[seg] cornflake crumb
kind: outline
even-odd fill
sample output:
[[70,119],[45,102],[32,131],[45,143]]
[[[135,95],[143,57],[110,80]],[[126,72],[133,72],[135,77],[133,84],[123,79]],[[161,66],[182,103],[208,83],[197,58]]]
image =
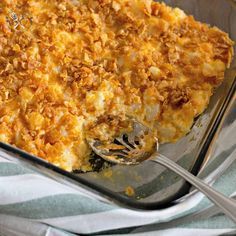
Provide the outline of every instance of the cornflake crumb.
[[126,187],[125,192],[126,195],[130,197],[133,197],[135,194],[134,188],[131,187],[131,186],[127,186],[129,187]]

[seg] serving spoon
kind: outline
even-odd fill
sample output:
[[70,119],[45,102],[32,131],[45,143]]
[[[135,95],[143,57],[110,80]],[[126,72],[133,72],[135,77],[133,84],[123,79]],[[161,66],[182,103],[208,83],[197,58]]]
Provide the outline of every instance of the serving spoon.
[[146,140],[148,140],[147,137],[154,137],[150,129],[144,125],[134,120],[133,121],[133,130],[130,132],[124,133],[114,139],[114,142],[109,144],[95,139],[87,138],[88,143],[94,152],[99,156],[108,162],[125,165],[134,165],[139,164],[147,160],[150,160],[159,164],[173,171],[195,187],[206,196],[222,210],[232,221],[236,223],[236,200],[230,198],[225,196],[211,187],[211,186],[205,183],[200,179],[195,176],[168,158],[158,152],[158,140],[154,138],[153,146],[152,150],[147,149],[145,145]]

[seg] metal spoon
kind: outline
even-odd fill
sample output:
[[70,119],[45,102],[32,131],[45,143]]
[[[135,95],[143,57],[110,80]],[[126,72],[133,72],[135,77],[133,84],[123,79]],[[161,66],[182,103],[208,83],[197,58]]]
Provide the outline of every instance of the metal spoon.
[[215,190],[209,185],[190,173],[186,170],[168,158],[158,153],[158,143],[157,139],[153,146],[153,150],[147,151],[145,144],[145,137],[152,135],[151,131],[145,126],[137,121],[133,121],[133,129],[131,133],[122,134],[118,137],[114,139],[114,143],[110,145],[101,141],[88,138],[87,139],[88,142],[93,151],[99,156],[109,162],[125,165],[130,165],[139,164],[146,160],[150,160],[155,162],[173,171],[180,176],[190,183],[209,198],[213,202],[229,217],[236,223],[236,201],[232,199],[225,196],[219,192]]

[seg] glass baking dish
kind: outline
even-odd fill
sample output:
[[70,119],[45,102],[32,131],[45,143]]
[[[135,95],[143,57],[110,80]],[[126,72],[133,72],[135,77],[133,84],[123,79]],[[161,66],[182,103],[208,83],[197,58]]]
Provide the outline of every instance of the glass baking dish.
[[[172,172],[153,162],[149,161],[136,166],[111,166],[103,171],[96,171],[88,173],[69,173],[37,157],[31,155],[10,145],[0,143],[0,150],[8,159],[19,162],[24,165],[38,172],[54,179],[74,187],[79,187],[88,193],[107,201],[122,204],[128,207],[143,209],[158,209],[165,208],[175,203],[174,201],[187,194],[190,190],[190,185]],[[212,181],[224,170],[223,166],[217,173],[217,165],[215,165],[213,160],[219,158],[219,152],[222,157],[222,166],[227,157],[235,148],[235,142],[225,150],[226,145],[222,145],[225,152],[217,150],[220,138],[222,143],[226,142],[221,133],[228,129],[232,130],[232,124],[235,119],[235,91],[236,83],[235,79],[236,71],[236,59],[235,56],[231,67],[226,73],[226,77],[223,83],[213,96],[207,110],[195,122],[190,133],[175,144],[165,144],[160,146],[160,153],[164,154],[197,176],[201,171],[201,176],[211,176]],[[165,2],[170,5],[179,7],[189,14],[193,14],[196,19],[218,27],[226,32],[230,34],[231,39],[236,40],[236,2],[232,0],[166,0]],[[129,186],[133,188],[135,194],[129,197],[125,193],[125,189]],[[100,160],[97,165],[99,170],[99,165],[105,164]],[[236,53],[236,46],[234,50]]]

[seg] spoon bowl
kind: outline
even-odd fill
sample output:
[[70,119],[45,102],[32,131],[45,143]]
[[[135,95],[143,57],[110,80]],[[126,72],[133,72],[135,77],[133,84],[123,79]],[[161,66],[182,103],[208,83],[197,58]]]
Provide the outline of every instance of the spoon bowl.
[[139,122],[132,120],[132,124],[133,128],[131,132],[123,133],[114,139],[112,143],[103,142],[99,140],[93,139],[88,138],[87,141],[90,146],[94,152],[105,160],[112,163],[124,165],[136,165],[141,163],[149,159],[155,151],[158,151],[159,144],[158,143],[158,139],[154,137],[150,129]]

